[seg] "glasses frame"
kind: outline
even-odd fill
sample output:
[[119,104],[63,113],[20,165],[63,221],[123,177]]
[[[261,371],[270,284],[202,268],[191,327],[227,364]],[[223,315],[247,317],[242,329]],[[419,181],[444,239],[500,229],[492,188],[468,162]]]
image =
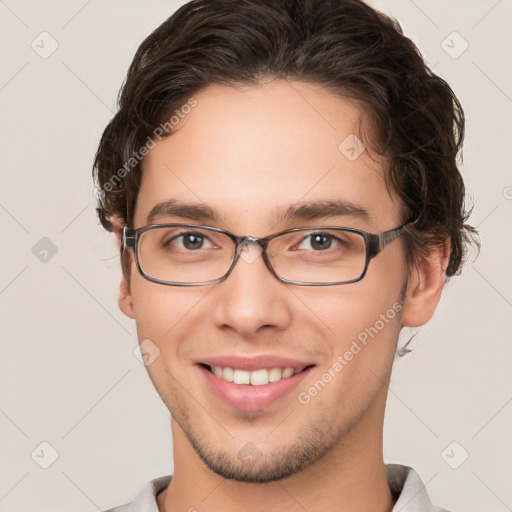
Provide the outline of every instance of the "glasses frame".
[[[401,235],[407,227],[417,222],[418,217],[414,221],[410,221],[396,228],[376,234],[354,228],[334,226],[318,226],[288,229],[265,237],[239,236],[221,228],[189,223],[176,223],[152,224],[137,228],[123,227],[121,241],[121,250],[128,248],[134,252],[136,265],[140,274],[149,281],[170,286],[202,286],[216,284],[226,280],[234,268],[240,257],[240,252],[247,243],[254,243],[260,246],[265,264],[270,271],[280,282],[302,286],[328,286],[354,283],[363,279],[366,274],[370,261],[374,258],[387,246]],[[145,273],[140,264],[138,253],[138,245],[141,235],[148,231],[167,227],[182,227],[199,228],[227,235],[235,243],[235,250],[232,261],[228,270],[223,276],[215,280],[193,283],[166,281],[154,278]],[[344,281],[326,282],[308,282],[289,280],[280,277],[273,268],[266,251],[270,241],[279,236],[300,231],[323,230],[325,229],[355,233],[363,238],[365,243],[365,265],[361,274],[356,278]]]

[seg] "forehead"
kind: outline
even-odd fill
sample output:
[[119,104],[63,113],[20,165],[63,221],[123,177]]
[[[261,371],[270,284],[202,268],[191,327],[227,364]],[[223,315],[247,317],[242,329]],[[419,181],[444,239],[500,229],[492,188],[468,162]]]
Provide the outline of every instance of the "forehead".
[[200,203],[216,210],[231,228],[265,232],[283,210],[294,204],[323,201],[342,201],[369,212],[363,227],[378,226],[381,221],[397,219],[397,206],[388,193],[384,181],[383,161],[378,157],[361,151],[361,110],[352,102],[313,84],[277,80],[254,87],[235,88],[217,85],[211,86],[194,96],[197,103],[180,122],[178,129],[167,138],[158,142],[145,158],[143,165],[143,178],[137,202],[135,226],[145,225],[149,212],[159,203],[172,199],[185,203]]

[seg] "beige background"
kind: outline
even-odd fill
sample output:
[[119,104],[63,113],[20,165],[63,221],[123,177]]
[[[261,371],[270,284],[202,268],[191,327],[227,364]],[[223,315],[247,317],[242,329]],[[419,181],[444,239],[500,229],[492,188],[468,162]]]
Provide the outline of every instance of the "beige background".
[[[0,275],[1,346],[0,367],[0,511],[79,512],[102,510],[131,500],[148,480],[173,471],[169,416],[133,351],[137,344],[134,324],[119,312],[116,301],[120,269],[113,241],[100,227],[95,215],[90,169],[97,142],[114,109],[117,94],[133,54],[142,40],[180,5],[176,1],[92,0],[0,0],[0,137],[0,233],[2,237]],[[392,380],[385,429],[385,461],[409,464],[419,472],[434,502],[456,512],[503,512],[512,508],[511,472],[512,468],[512,387],[510,383],[512,299],[511,230],[512,205],[511,144],[512,85],[510,64],[512,0],[374,0],[375,5],[399,18],[407,35],[412,36],[436,72],[448,80],[463,103],[468,119],[463,174],[476,206],[471,221],[481,229],[483,247],[479,258],[448,286],[434,320],[416,335],[414,352],[396,363]],[[42,59],[40,52],[51,50],[53,43],[59,46],[53,54]],[[467,450],[469,457],[457,470],[449,466],[459,464]],[[41,466],[51,462],[54,450],[59,457],[45,470]]]

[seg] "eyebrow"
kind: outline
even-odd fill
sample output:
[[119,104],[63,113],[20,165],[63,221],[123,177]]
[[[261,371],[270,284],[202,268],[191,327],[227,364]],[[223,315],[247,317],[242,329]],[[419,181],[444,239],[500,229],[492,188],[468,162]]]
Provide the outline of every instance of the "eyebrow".
[[214,209],[203,203],[184,203],[175,199],[170,199],[157,204],[152,208],[147,217],[147,222],[152,223],[158,217],[172,216],[179,217],[191,220],[215,220],[220,222],[224,222],[222,215]]
[[290,206],[283,211],[277,211],[276,222],[280,222],[284,223],[297,220],[304,221],[343,217],[348,217],[368,221],[370,218],[370,214],[367,209],[360,205],[355,204],[351,202],[343,200],[320,200],[316,201],[297,203]]
[[[316,200],[318,201],[302,202],[290,205],[283,210],[277,209],[274,212],[275,223],[285,223],[293,221],[308,221],[331,218],[346,217],[368,221],[371,216],[367,209],[360,205],[344,200]],[[217,221],[225,224],[226,218],[218,211],[203,203],[185,203],[175,199],[170,199],[159,203],[152,208],[147,217],[147,222],[151,225],[157,218],[170,216],[197,221]]]

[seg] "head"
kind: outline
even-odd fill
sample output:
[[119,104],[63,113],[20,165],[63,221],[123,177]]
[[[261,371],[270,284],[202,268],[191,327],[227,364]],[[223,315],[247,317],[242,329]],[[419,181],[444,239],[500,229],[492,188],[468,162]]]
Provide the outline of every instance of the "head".
[[[124,226],[138,228],[151,223],[194,223],[222,228],[235,234],[262,237],[291,228],[339,225],[378,234],[413,220],[417,221],[369,263],[364,280],[344,285],[305,287],[280,282],[259,257],[241,259],[226,280],[212,285],[193,287],[169,286],[148,281],[137,271],[132,250],[121,251],[123,273],[119,299],[120,308],[136,321],[139,341],[150,339],[161,354],[147,368],[155,387],[194,449],[208,467],[224,477],[242,481],[263,482],[283,478],[312,465],[338,443],[361,430],[381,430],[386,388],[401,327],[428,323],[438,303],[445,280],[459,272],[474,229],[466,224],[465,193],[458,163],[464,132],[463,109],[447,83],[429,70],[412,41],[403,35],[398,23],[357,0],[195,0],[181,7],[139,46],[120,94],[119,110],[104,131],[95,159],[94,172],[99,194],[98,215],[104,227],[119,234]],[[311,367],[296,390],[266,407],[236,408],[221,401],[206,384],[202,363],[212,356],[291,356]],[[249,466],[239,454],[245,446],[257,447],[257,461]],[[175,207],[154,215],[156,206],[165,202]],[[333,203],[345,203],[344,212],[333,215]],[[326,372],[332,374],[328,384],[322,380]]]

